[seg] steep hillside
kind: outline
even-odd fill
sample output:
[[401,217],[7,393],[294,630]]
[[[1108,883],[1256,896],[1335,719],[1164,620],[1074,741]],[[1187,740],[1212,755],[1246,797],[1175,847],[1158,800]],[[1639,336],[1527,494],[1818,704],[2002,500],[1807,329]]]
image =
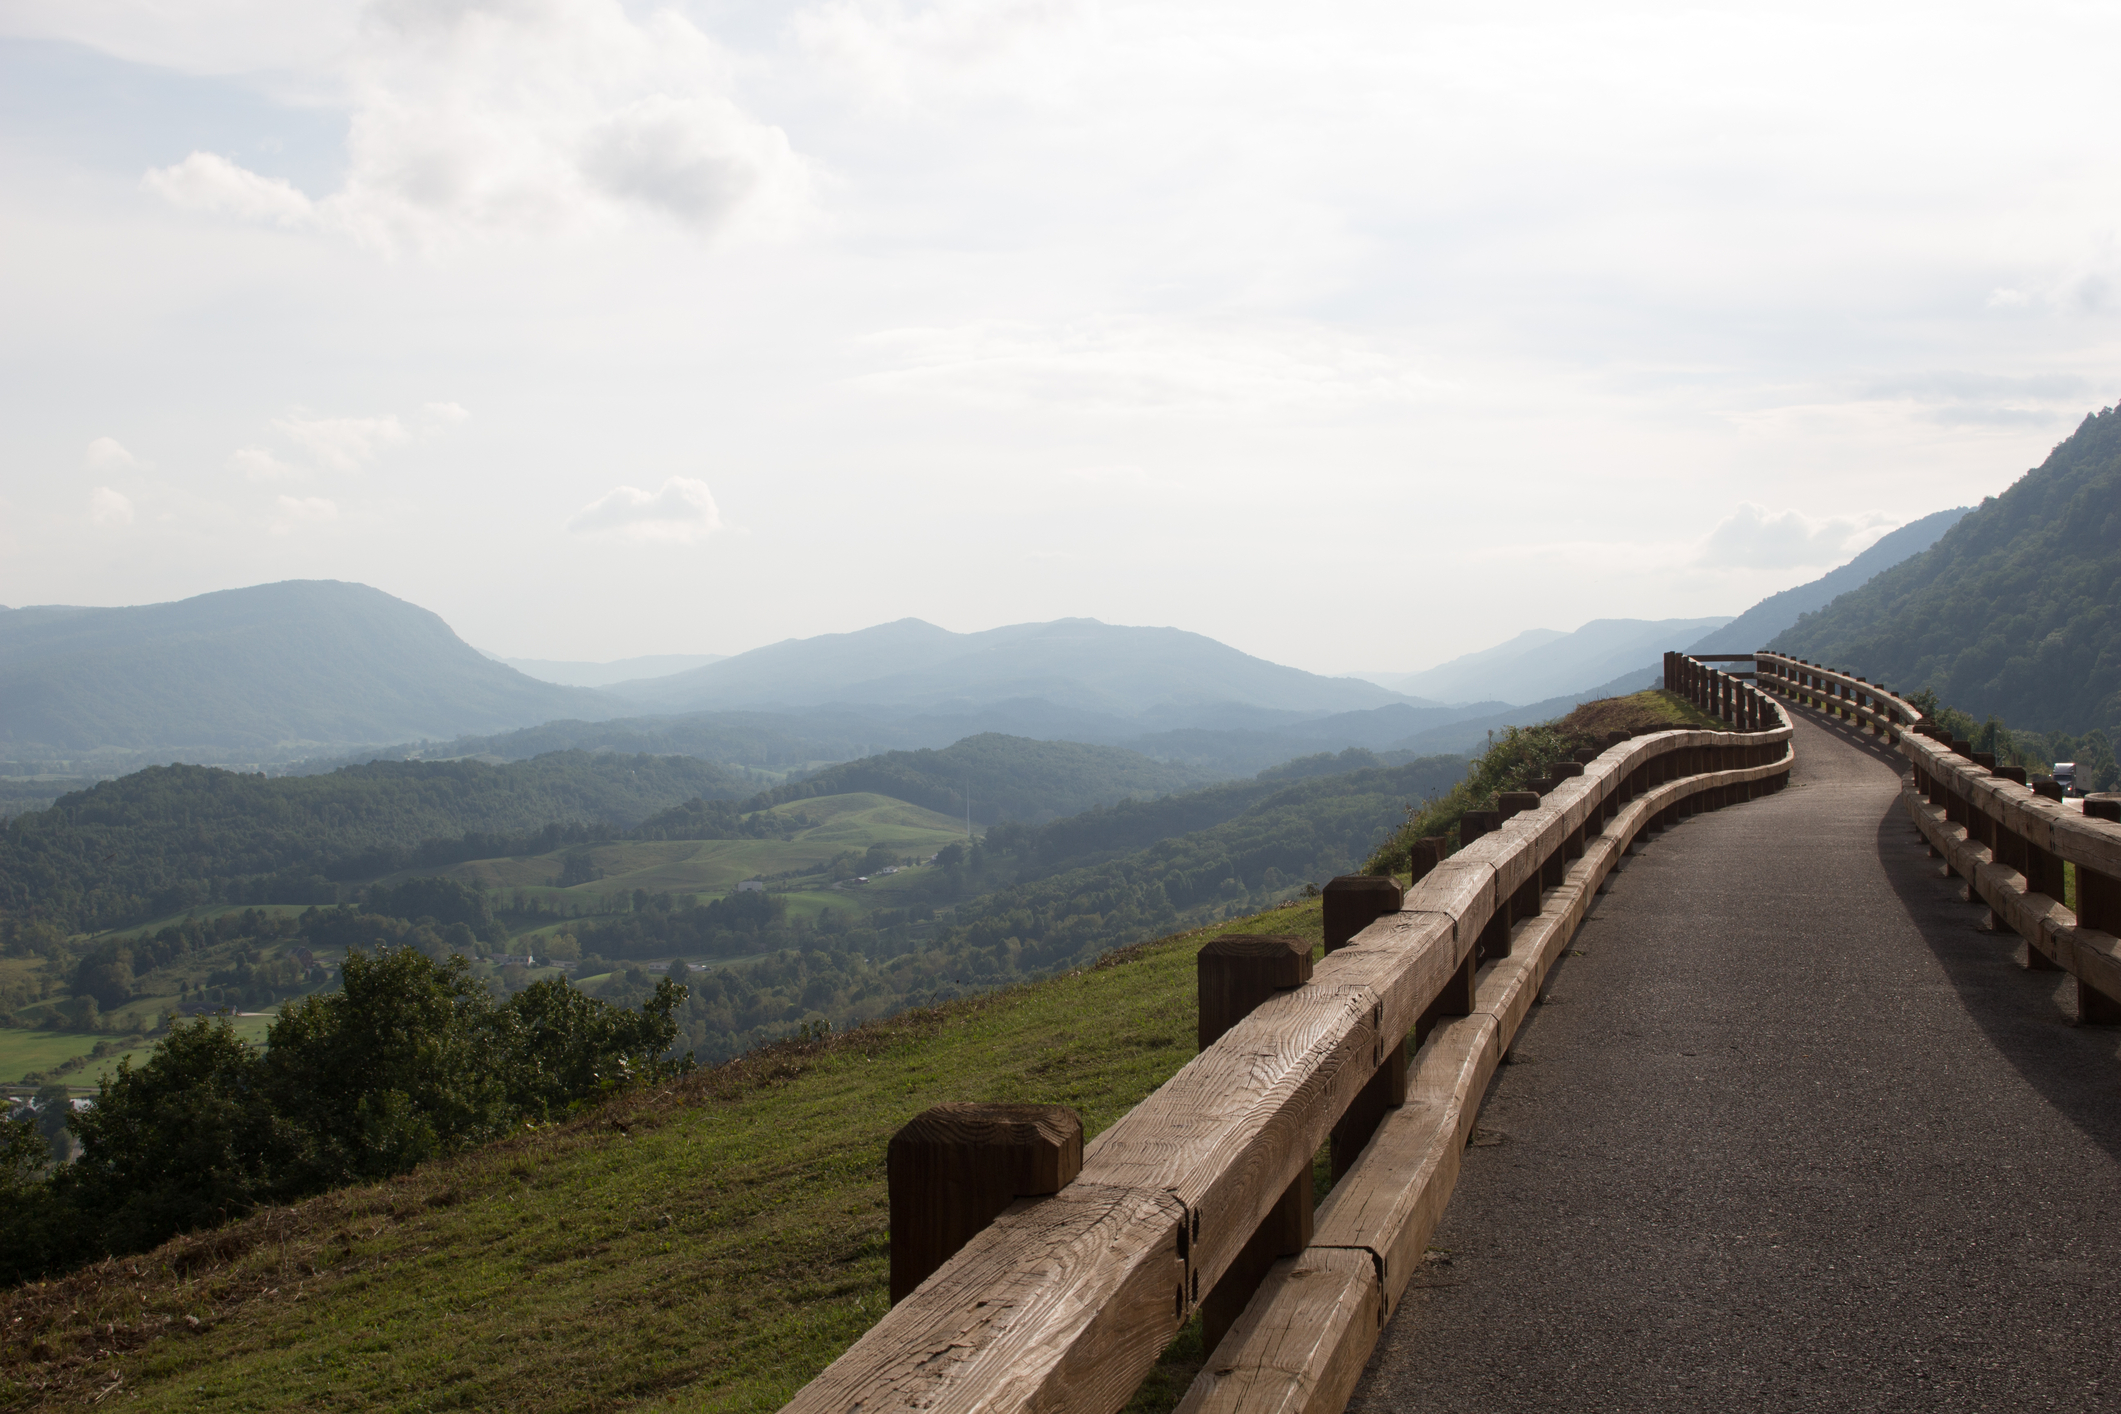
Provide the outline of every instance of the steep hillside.
[[2109,409],[2088,417],[2042,464],[1962,518],[1931,548],[1801,619],[1769,646],[1910,691],[1925,689],[1977,717],[1996,714],[2015,726],[2076,732],[2121,729],[2121,411]]
[[1962,506],[1934,513],[1892,531],[1848,563],[1811,582],[1766,597],[1737,618],[1687,647],[1686,652],[1700,654],[1750,653],[1795,624],[1801,615],[1823,608],[1840,595],[1863,585],[1875,576],[1930,548],[1971,509]]
[[292,581],[208,594],[170,603],[119,608],[35,607],[0,611],[0,757],[70,757],[107,748],[130,751],[234,748],[283,756],[300,748],[491,732],[559,717],[611,715],[605,699],[591,691],[536,681],[475,651],[430,612],[366,586],[332,581]]
[[904,706],[959,711],[979,705],[1035,698],[1062,709],[1128,717],[1167,703],[1235,703],[1264,708],[1319,713],[1381,706],[1401,699],[1372,683],[1325,677],[1267,662],[1197,634],[1170,628],[1124,627],[1078,618],[958,634],[914,618],[858,631],[785,641],[670,677],[618,685],[611,690],[648,706],[673,711],[765,707],[798,708],[834,703]]

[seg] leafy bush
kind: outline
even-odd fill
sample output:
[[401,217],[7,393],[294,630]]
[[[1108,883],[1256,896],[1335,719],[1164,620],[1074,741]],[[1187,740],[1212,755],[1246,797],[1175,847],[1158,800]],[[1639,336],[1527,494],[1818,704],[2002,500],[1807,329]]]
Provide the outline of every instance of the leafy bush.
[[686,989],[665,980],[631,1013],[575,991],[563,979],[538,983],[499,1003],[461,957],[438,962],[408,947],[347,958],[342,991],[311,996],[281,1012],[262,1054],[238,1038],[225,1017],[177,1025],[137,1069],[127,1061],[102,1085],[97,1104],[68,1121],[83,1148],[79,1159],[39,1184],[25,1185],[0,1216],[0,1279],[23,1280],[112,1253],[142,1250],[182,1231],[219,1223],[259,1205],[404,1171],[420,1162],[496,1138],[523,1122],[547,1120],[616,1087],[690,1066],[665,1060]]

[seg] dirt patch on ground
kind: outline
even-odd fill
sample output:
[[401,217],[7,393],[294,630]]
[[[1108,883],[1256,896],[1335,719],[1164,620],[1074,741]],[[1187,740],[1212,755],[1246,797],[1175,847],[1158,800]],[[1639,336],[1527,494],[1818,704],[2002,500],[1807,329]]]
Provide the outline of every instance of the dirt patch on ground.
[[1651,689],[1624,697],[1609,698],[1583,703],[1553,725],[1557,731],[1570,738],[1602,738],[1615,730],[1635,734],[1689,727],[1726,730],[1728,725],[1706,715],[1681,699],[1660,690]]

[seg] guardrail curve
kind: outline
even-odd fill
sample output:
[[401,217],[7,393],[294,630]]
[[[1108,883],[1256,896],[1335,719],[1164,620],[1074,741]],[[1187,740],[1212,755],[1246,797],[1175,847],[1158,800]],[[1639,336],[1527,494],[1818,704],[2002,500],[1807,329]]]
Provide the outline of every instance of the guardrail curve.
[[[2004,767],[1928,722],[1909,702],[1878,685],[1782,654],[1757,654],[1760,687],[1787,700],[1868,727],[1899,747],[1912,768],[1903,789],[1903,806],[1934,852],[1990,910],[1994,926],[2010,929],[2027,943],[2029,967],[2066,969],[2077,980],[2080,1021],[2121,1025],[2121,852],[2121,810],[2115,802],[2088,802],[2083,814],[2066,805],[2058,788],[2030,784],[2022,768]],[[2077,908],[2065,906],[2073,893]]]
[[1180,1406],[1181,1411],[1340,1409],[1415,1269],[1448,1198],[1481,1096],[1545,978],[1614,867],[1642,836],[1690,815],[1782,788],[1793,762],[1790,721],[1773,696],[1701,660],[1667,654],[1667,683],[1728,726],[1641,734],[1607,747],[1522,812],[1431,866],[1399,904],[1317,962],[1308,982],[1272,994],[1083,1149],[1080,1172],[1055,1194],[1012,1202],[785,1406],[798,1414],[888,1411],[1118,1411],[1131,1397],[1162,1351],[1236,1263],[1276,1206],[1308,1190],[1313,1156],[1389,1068],[1406,1060],[1405,1084],[1315,1213],[1308,1245],[1273,1262]]

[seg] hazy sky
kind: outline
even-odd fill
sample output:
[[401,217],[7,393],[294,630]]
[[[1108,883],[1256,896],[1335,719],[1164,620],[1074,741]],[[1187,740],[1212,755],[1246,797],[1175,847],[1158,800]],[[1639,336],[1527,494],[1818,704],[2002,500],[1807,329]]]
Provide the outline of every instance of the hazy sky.
[[1410,670],[1538,626],[1569,629],[1590,618],[1727,615],[1843,560],[1894,524],[1998,491],[2121,389],[2120,9],[2110,5],[1091,4],[1067,0],[622,4],[617,0],[0,0],[0,603],[141,603],[291,576],[358,579],[436,610],[473,644],[508,655],[577,659],[740,649],[912,615],[960,630],[1073,615],[1189,628],[1314,671]]

